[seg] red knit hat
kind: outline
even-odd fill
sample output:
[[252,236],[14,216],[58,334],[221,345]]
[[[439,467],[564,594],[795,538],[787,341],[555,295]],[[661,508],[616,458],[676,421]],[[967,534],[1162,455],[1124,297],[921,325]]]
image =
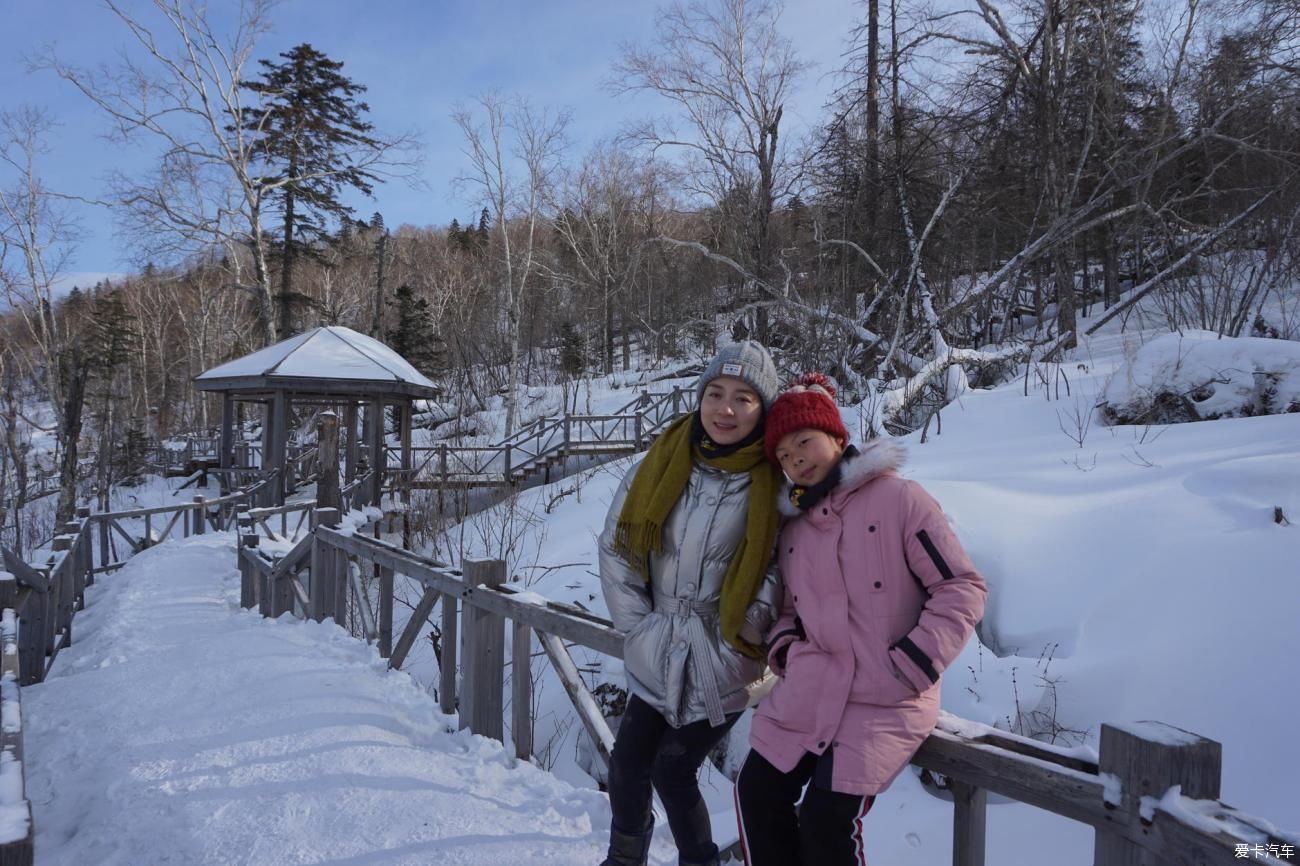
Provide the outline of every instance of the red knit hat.
[[786,390],[781,393],[768,409],[765,419],[764,446],[767,457],[773,463],[777,463],[775,451],[782,438],[792,432],[803,429],[818,429],[847,443],[849,435],[834,400],[836,390],[828,377],[821,373],[809,372],[797,377]]

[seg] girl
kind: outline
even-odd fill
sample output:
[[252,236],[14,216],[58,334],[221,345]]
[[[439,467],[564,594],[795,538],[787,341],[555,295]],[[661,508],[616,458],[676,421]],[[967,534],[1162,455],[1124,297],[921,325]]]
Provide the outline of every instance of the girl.
[[[782,489],[778,505],[788,518],[779,537],[778,557],[786,588],[781,616],[770,633],[768,661],[779,681],[753,715],[750,752],[737,779],[736,794],[741,836],[748,866],[834,866],[865,863],[861,820],[933,729],[939,708],[939,677],[964,646],[983,610],[987,588],[945,520],[939,505],[917,483],[897,477],[904,449],[892,440],[872,440],[859,449],[851,447],[827,377],[808,373],[774,402],[767,419],[764,447],[790,480]],[[796,816],[795,806],[805,785],[808,789]]]
[[697,412],[671,424],[624,480],[611,505],[600,541],[600,572],[603,591],[615,627],[626,633],[624,662],[630,695],[611,758],[608,785],[612,816],[609,852],[602,866],[644,866],[652,834],[651,787],[661,796],[682,866],[718,864],[718,851],[696,777],[703,760],[771,679],[765,672],[762,640],[775,615],[777,584],[769,566],[779,518],[775,507],[780,474],[763,455],[763,415],[778,390],[778,376],[767,350],[758,343],[744,342],[725,347],[699,377]]

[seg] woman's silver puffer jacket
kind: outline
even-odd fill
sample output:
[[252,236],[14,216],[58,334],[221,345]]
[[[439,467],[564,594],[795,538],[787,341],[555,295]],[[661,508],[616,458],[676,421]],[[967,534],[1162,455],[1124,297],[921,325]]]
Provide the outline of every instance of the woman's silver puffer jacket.
[[[651,585],[613,549],[616,524],[639,463],[627,473],[612,502],[599,540],[601,585],[614,626],[626,634],[624,663],[630,691],[655,708],[674,728],[706,718],[715,726],[722,724],[724,715],[751,707],[775,682],[763,662],[738,654],[720,634],[718,607],[722,582],[745,531],[750,474],[725,472],[694,463],[688,485],[664,524],[662,552],[650,556]],[[780,608],[780,586],[774,561],[749,609],[742,637],[759,646]]]

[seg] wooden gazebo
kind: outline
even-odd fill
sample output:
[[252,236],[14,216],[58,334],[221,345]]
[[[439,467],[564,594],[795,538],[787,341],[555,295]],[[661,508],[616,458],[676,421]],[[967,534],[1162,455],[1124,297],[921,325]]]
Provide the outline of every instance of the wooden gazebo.
[[280,468],[267,504],[282,505],[291,481],[287,459],[290,421],[294,407],[316,406],[343,410],[341,459],[348,481],[356,476],[364,453],[373,469],[364,500],[378,505],[387,467],[384,418],[387,407],[395,407],[399,421],[402,470],[411,470],[411,424],[413,400],[435,397],[437,387],[391,348],[370,337],[341,326],[318,327],[209,370],[194,378],[197,390],[222,393],[222,425],[218,450],[221,469],[236,468],[234,427],[236,402],[262,404],[263,412],[261,469],[265,471]]

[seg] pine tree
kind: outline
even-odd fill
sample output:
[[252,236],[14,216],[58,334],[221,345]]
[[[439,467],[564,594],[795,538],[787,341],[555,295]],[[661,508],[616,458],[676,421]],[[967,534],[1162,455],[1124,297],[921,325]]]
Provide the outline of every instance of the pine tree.
[[119,474],[123,479],[122,483],[128,486],[142,482],[141,475],[144,469],[149,440],[144,431],[141,419],[133,416],[129,420],[124,443],[120,456]]
[[114,374],[131,360],[140,340],[136,325],[136,319],[116,290],[98,295],[94,298],[89,316],[86,323],[86,343],[87,359],[94,377],[105,380],[111,379]]
[[409,284],[404,283],[395,290],[393,299],[387,303],[394,313],[396,324],[386,335],[387,344],[419,371],[427,375],[437,375],[447,369],[447,356],[445,343],[436,331],[428,301],[417,297]]
[[589,351],[586,338],[575,324],[567,320],[562,323],[560,330],[560,339],[559,358],[562,370],[571,378],[575,378],[585,371],[589,362]]
[[90,404],[95,414],[99,437],[98,478],[101,505],[107,505],[107,492],[114,479],[113,469],[129,471],[120,459],[114,461],[114,449],[120,440],[115,429],[120,422],[125,395],[123,385],[127,372],[140,344],[136,318],[128,309],[118,291],[96,295],[83,334],[85,357],[91,383]]
[[474,240],[474,248],[476,252],[482,252],[486,251],[489,245],[491,221],[488,209],[484,207],[481,212]]
[[261,107],[248,113],[244,128],[255,136],[255,153],[265,172],[260,179],[267,196],[282,213],[281,282],[279,301],[279,336],[283,339],[292,333],[292,307],[306,298],[293,287],[293,266],[296,255],[327,235],[326,219],[347,217],[352,211],[339,198],[346,188],[369,194],[377,176],[365,168],[367,157],[383,147],[371,134],[373,126],[363,119],[370,107],[357,99],[367,89],[341,74],[343,65],[304,43],[280,55],[282,63],[262,60],[262,78],[241,84],[261,97]]

